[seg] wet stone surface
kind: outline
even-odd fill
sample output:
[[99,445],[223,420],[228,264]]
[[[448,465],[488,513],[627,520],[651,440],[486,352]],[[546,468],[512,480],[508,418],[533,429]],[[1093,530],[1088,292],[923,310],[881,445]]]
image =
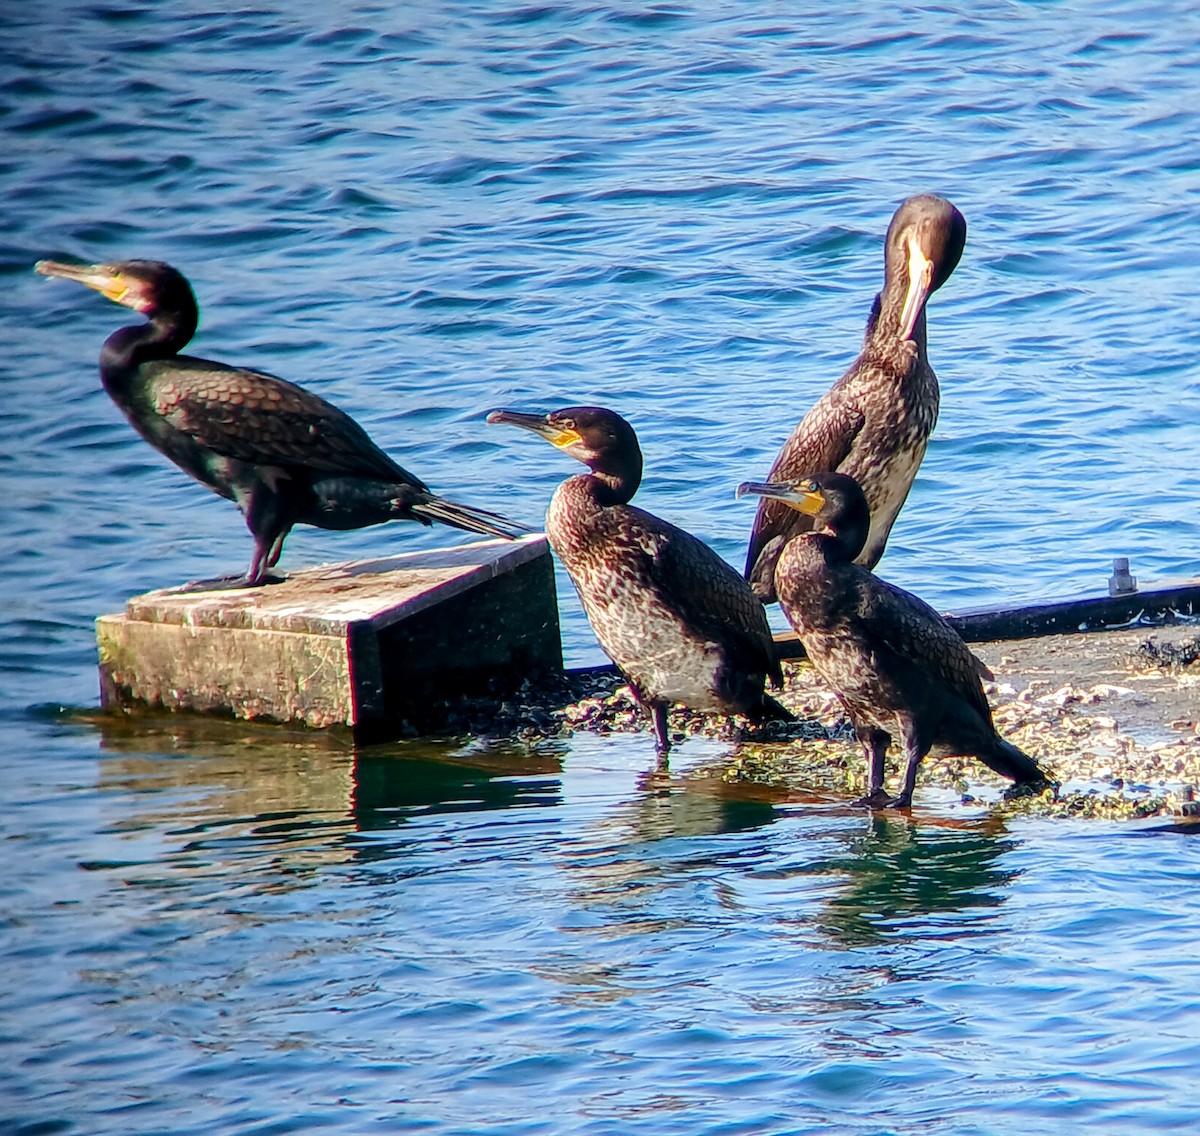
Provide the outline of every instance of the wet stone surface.
[[[985,686],[999,731],[1042,763],[1060,784],[1058,790],[1006,800],[1007,782],[972,759],[925,759],[917,785],[954,789],[962,799],[1040,815],[1118,819],[1154,816],[1195,816],[1200,810],[1192,792],[1200,779],[1200,629],[1194,623],[980,644],[971,647],[995,675]],[[797,723],[754,727],[745,721],[674,709],[669,720],[676,745],[696,736],[730,740],[730,753],[719,762],[690,771],[688,775],[759,784],[779,790],[852,798],[864,791],[863,758],[839,703],[807,662],[785,664],[786,687],[778,698],[797,715]],[[618,675],[597,669],[534,682],[495,711],[493,705],[465,703],[449,712],[446,732],[470,734],[482,741],[508,739],[531,745],[585,731],[600,733],[649,731],[651,725]],[[899,773],[895,750],[889,756],[889,778]]]
[[987,687],[998,729],[1037,758],[1062,782],[1057,800],[1038,800],[1024,806],[1055,815],[1122,817],[1161,815],[1196,816],[1193,789],[1200,781],[1200,665],[1200,628],[1192,623],[1078,634],[973,647],[992,668],[997,680]]
[[[465,700],[446,707],[444,733],[469,735],[481,741],[513,739],[533,744],[586,731],[598,734],[645,732],[652,729],[651,717],[638,706],[627,684],[612,668],[571,671],[559,676],[541,676],[527,680],[518,692],[496,705],[492,700]],[[689,736],[739,741],[751,739],[761,743],[795,743],[824,740],[833,736],[852,737],[845,722],[824,722],[814,711],[818,699],[809,707],[796,706],[789,690],[779,698],[799,716],[795,723],[771,722],[756,727],[740,716],[712,716],[674,706],[669,717],[673,743],[683,743]],[[406,730],[410,737],[417,732]]]

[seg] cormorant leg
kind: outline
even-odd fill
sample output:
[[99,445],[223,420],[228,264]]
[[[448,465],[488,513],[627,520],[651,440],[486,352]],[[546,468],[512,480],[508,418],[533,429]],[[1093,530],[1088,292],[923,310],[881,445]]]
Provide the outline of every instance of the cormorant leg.
[[652,717],[656,738],[656,752],[659,758],[660,768],[665,767],[668,759],[670,747],[667,712],[667,704],[661,701],[649,699],[639,685],[626,675],[623,674],[636,703],[641,709],[650,711]]
[[281,554],[284,540],[291,528],[294,512],[289,502],[284,500],[284,494],[271,486],[261,485],[253,490],[245,507],[246,523],[254,538],[255,550],[245,581],[247,586],[264,585],[270,567],[274,566]]
[[276,566],[281,556],[285,539],[291,529],[288,528],[281,531],[272,544],[267,562],[267,567],[272,568]]
[[255,533],[254,538],[254,553],[243,582],[244,586],[256,586],[262,584],[268,568],[267,562],[270,548],[269,538]]
[[652,706],[656,738],[656,750],[661,763],[665,763],[669,757],[670,746],[667,705],[660,701],[655,701]]
[[890,736],[886,731],[876,728],[856,730],[863,749],[868,769],[868,794],[853,803],[858,806],[873,807],[886,807],[890,802],[884,787],[885,755],[891,740]]
[[911,807],[912,800],[918,768],[928,748],[922,741],[912,722],[900,722],[901,744],[907,759],[901,793],[890,801],[891,807],[906,808]]

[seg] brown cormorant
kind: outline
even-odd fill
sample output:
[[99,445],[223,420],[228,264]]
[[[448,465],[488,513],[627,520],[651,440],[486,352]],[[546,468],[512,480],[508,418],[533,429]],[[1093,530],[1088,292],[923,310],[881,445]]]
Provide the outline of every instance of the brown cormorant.
[[[862,350],[853,364],[807,413],[784,444],[766,480],[772,483],[822,471],[839,471],[854,477],[864,489],[871,511],[871,528],[857,562],[871,569],[882,556],[890,530],[911,487],[939,411],[939,388],[926,354],[925,304],[930,294],[947,281],[962,255],[966,236],[966,220],[951,203],[937,196],[921,195],[904,200],[893,216],[885,242],[885,278],[868,320]],[[810,527],[810,519],[773,500],[760,501],[749,543],[745,574],[763,603],[774,603],[773,564],[786,540]]]
[[[810,521],[810,530],[788,540],[777,559],[774,582],[782,609],[799,636],[816,670],[837,694],[853,724],[868,763],[868,795],[858,804],[910,806],[918,765],[926,753],[977,757],[992,770],[1019,783],[1047,781],[1036,761],[997,735],[972,652],[940,615],[917,597],[884,581],[855,562],[867,538],[871,523],[866,499],[856,480],[839,473],[821,473],[781,483],[744,483],[737,491],[773,500],[799,511]],[[884,790],[884,757],[892,739],[902,748],[907,762],[900,794],[890,799]]]
[[179,354],[197,329],[198,309],[189,281],[172,266],[153,260],[128,260],[89,266],[42,260],[35,266],[38,273],[78,281],[117,303],[142,313],[150,322],[122,328],[108,337],[100,353],[100,374],[104,388],[141,436],[187,473],[238,505],[254,538],[254,554],[242,584],[260,584],[278,561],[288,532],[296,522],[327,529],[353,529],[397,519],[444,523],[467,531],[508,538],[519,536],[524,529],[493,513],[452,502],[431,493],[425,484],[387,456],[352,418],[317,395],[272,375]]
[[610,410],[593,407],[570,407],[542,415],[500,410],[489,413],[487,422],[515,425],[533,432],[589,467],[590,473],[570,477],[554,492],[545,521],[550,544],[568,571],[601,646],[624,675],[638,701],[653,712],[659,754],[665,757],[669,750],[667,707],[676,702],[703,712],[741,713],[753,720],[793,717],[763,690],[767,676],[778,686],[783,679],[764,609],[740,575],[713,550],[692,535],[630,504],[642,477],[642,456],[635,432],[626,420]]

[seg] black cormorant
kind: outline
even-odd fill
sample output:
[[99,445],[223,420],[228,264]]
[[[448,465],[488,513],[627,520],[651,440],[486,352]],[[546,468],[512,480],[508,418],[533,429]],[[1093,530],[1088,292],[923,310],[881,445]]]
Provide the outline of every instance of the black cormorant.
[[396,519],[440,522],[472,532],[514,539],[525,530],[500,516],[440,498],[383,452],[353,419],[317,395],[272,375],[179,354],[197,329],[198,309],[189,281],[172,266],[153,260],[128,260],[89,266],[42,260],[35,266],[38,273],[80,282],[117,303],[142,313],[149,322],[119,329],[105,341],[99,358],[103,387],[142,437],[193,477],[238,505],[254,538],[254,554],[242,584],[260,584],[279,559],[287,534],[296,522],[328,529],[353,529]]
[[570,477],[555,491],[546,516],[546,532],[552,547],[569,572],[600,644],[625,677],[639,702],[653,712],[659,754],[669,752],[667,707],[679,702],[698,711],[743,714],[754,720],[773,718],[790,720],[793,716],[763,691],[767,676],[778,686],[783,677],[763,607],[739,574],[711,549],[694,536],[628,503],[641,483],[642,457],[636,434],[627,421],[608,409],[572,406],[543,415],[498,410],[488,414],[488,423],[514,425],[530,430],[589,467],[590,473]]
[[[854,477],[863,486],[871,511],[871,528],[857,562],[871,569],[882,556],[890,530],[911,487],[939,412],[939,388],[926,354],[925,304],[930,294],[948,280],[962,254],[966,236],[966,220],[951,203],[937,196],[921,195],[906,199],[894,213],[885,241],[885,285],[875,299],[859,357],[802,419],[781,449],[767,478],[771,483],[822,471],[839,471]],[[774,602],[773,563],[786,539],[809,528],[809,519],[773,500],[760,501],[749,543],[745,575],[764,604]]]
[[[744,483],[737,491],[777,501],[804,514],[812,528],[787,542],[777,559],[774,581],[781,607],[799,636],[811,663],[843,702],[866,756],[869,772],[867,796],[859,803],[874,806],[910,806],[918,766],[925,754],[975,756],[994,771],[1021,784],[1047,781],[1038,763],[996,733],[973,653],[940,615],[917,597],[884,581],[856,563],[871,524],[866,498],[855,480],[839,473],[819,473],[783,483]],[[907,762],[900,794],[890,799],[884,790],[884,757],[892,739],[902,748]]]

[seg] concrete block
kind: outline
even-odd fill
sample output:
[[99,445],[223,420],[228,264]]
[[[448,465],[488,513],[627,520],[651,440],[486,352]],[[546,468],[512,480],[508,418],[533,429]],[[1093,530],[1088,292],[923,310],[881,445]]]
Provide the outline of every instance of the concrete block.
[[438,706],[461,696],[502,698],[518,688],[527,674],[562,670],[561,643],[551,555],[545,538],[537,534],[514,542],[494,540],[373,560],[323,566],[295,572],[284,582],[261,587],[202,592],[162,590],[131,598],[124,613],[97,619],[102,705],[113,708],[159,707],[321,727],[344,725],[367,737],[394,735],[404,724],[421,731],[436,727]]

